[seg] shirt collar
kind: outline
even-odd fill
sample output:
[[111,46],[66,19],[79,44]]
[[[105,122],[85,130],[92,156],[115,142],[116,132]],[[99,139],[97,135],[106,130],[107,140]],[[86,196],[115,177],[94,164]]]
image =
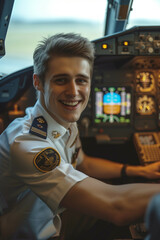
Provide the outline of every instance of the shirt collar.
[[38,114],[42,115],[45,119],[47,121],[48,127],[47,133],[48,137],[52,140],[60,140],[66,133],[69,137],[68,136],[67,146],[71,147],[71,146],[75,140],[76,137],[78,133],[77,124],[78,123],[71,123],[70,126],[69,130],[64,127],[54,120],[50,115],[43,107],[39,101],[40,100],[38,100],[35,106],[34,111],[37,111],[33,113],[36,114],[38,117]]

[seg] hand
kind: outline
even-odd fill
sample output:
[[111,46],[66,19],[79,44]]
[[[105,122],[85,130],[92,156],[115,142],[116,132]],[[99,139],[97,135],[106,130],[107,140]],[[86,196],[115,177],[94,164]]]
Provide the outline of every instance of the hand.
[[144,166],[143,169],[144,178],[145,177],[149,179],[160,179],[160,161]]

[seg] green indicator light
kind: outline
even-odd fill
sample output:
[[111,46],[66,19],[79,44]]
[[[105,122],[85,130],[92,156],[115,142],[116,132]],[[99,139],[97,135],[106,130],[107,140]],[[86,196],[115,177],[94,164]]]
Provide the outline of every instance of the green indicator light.
[[101,121],[99,119],[95,119],[95,123],[100,123]]

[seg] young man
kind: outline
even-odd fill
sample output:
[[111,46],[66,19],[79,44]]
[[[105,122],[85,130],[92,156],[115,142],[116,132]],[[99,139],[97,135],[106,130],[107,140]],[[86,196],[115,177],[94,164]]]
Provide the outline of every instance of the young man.
[[[0,231],[2,239],[45,239],[58,236],[61,228],[61,221],[59,215],[65,208],[76,211],[117,224],[128,224],[137,220],[143,217],[148,203],[151,197],[160,191],[159,184],[134,184],[118,186],[108,185],[96,179],[116,177],[120,176],[123,165],[110,162],[106,160],[86,156],[82,151],[77,128],[76,123],[87,104],[90,92],[91,79],[94,56],[94,50],[93,46],[87,39],[75,34],[59,34],[44,40],[36,49],[34,53],[34,68],[33,83],[38,93],[38,100],[34,107],[26,109],[26,117],[17,119],[10,124],[0,137]],[[127,175],[138,175],[145,176],[149,178],[160,178],[160,164],[159,163],[146,167],[127,167]]]

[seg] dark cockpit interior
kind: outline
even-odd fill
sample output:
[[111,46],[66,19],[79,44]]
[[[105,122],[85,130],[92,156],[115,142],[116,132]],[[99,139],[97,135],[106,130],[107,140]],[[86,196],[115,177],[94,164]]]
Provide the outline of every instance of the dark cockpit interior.
[[[126,30],[127,21],[132,7],[133,1],[113,0],[109,0],[108,5],[106,18],[105,35],[100,38],[92,40],[95,45],[96,54],[95,59],[90,98],[87,106],[78,122],[79,131],[84,151],[88,154],[107,158],[113,161],[136,165],[144,165],[160,160],[160,26],[136,26]],[[13,73],[1,76],[0,83],[0,133],[4,130],[11,121],[18,117],[24,116],[26,108],[33,105],[36,100],[36,94],[32,82],[33,67],[29,66]],[[2,58],[5,54],[5,40],[13,5],[15,1],[7,0],[0,0],[0,55]],[[139,225],[130,227],[130,236],[124,231],[115,239],[143,239],[143,225]],[[128,179],[127,182],[140,182],[145,181],[144,179]],[[114,184],[120,184],[122,180],[117,180]]]

